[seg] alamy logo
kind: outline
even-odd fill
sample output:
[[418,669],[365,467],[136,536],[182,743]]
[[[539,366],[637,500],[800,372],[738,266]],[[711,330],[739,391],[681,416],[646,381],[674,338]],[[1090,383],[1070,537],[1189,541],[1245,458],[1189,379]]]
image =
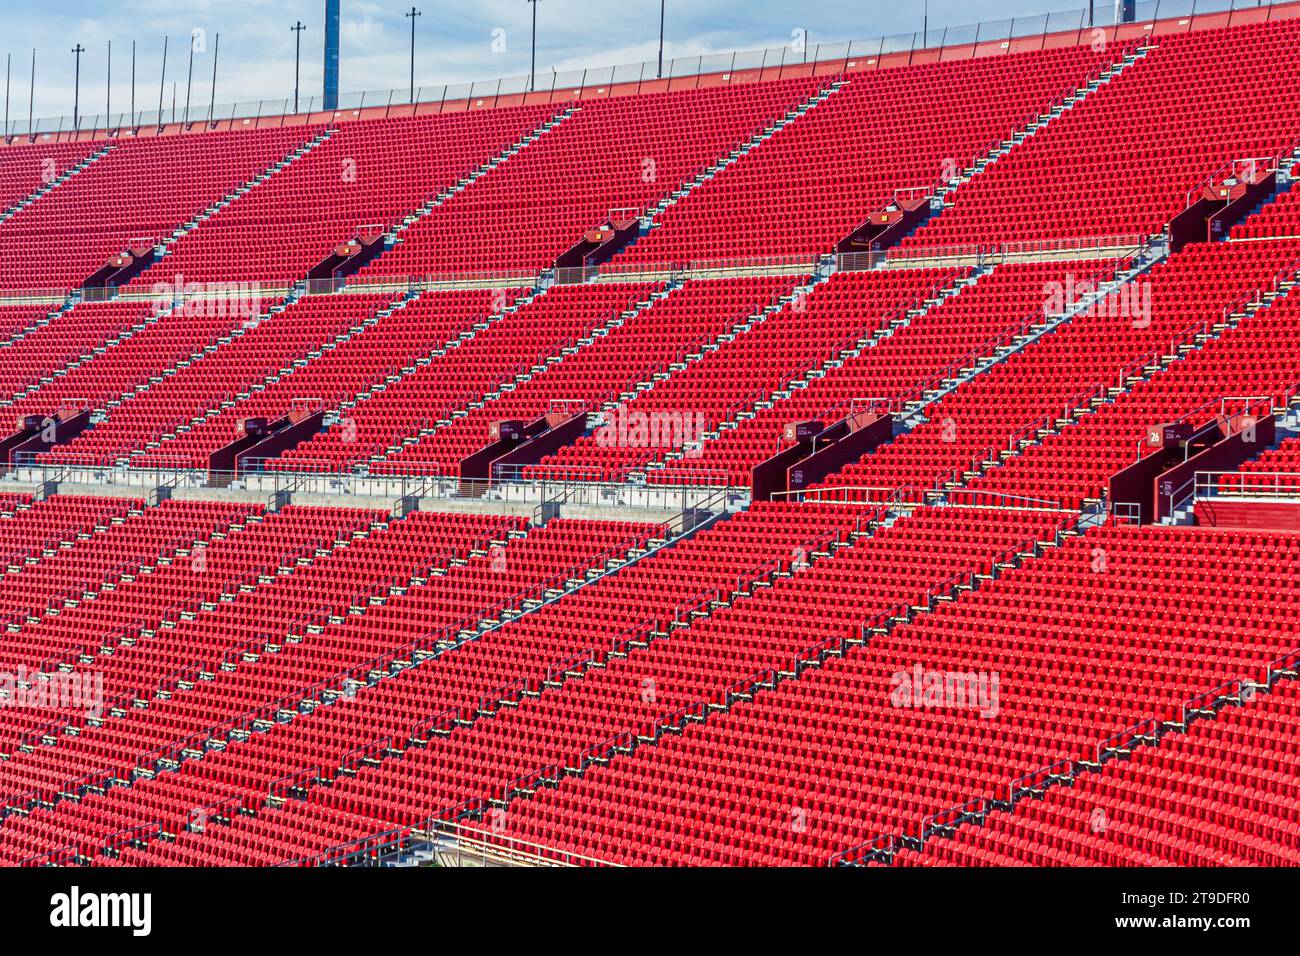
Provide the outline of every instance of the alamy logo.
[[1043,309],[1044,315],[1049,318],[1062,316],[1087,302],[1086,306],[1078,311],[1084,318],[1122,318],[1131,320],[1134,327],[1140,329],[1150,327],[1152,318],[1152,291],[1150,282],[1139,280],[1124,283],[1107,294],[1101,296],[1102,288],[1097,282],[1090,280],[1078,281],[1072,273],[1067,273],[1062,282],[1046,282],[1043,287],[1044,296]]
[[158,281],[152,287],[154,313],[160,315],[185,301],[188,314],[198,317],[250,319],[260,314],[264,296],[259,282],[187,282],[182,274],[177,273],[171,282]]
[[670,449],[681,448],[687,457],[698,457],[707,422],[702,412],[655,411],[648,413],[619,407],[603,416],[603,423],[594,433],[597,444],[602,447]]
[[977,710],[981,717],[988,719],[996,717],[1000,710],[1000,680],[998,672],[950,672],[925,670],[918,662],[910,671],[899,671],[892,675],[890,701],[894,707],[922,709],[929,708],[949,708]]
[[83,893],[74,884],[68,893],[56,893],[51,898],[50,925],[56,928],[93,928],[128,927],[136,937],[148,936],[151,931],[151,893]]
[[56,708],[82,710],[88,717],[97,718],[103,715],[104,706],[103,673],[98,671],[44,672],[30,672],[21,664],[14,673],[0,672],[0,708],[8,707],[38,709]]

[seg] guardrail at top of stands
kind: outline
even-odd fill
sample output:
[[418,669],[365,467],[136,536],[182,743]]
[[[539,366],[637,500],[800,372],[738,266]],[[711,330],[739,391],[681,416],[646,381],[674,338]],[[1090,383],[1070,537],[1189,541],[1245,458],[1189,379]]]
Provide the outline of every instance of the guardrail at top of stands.
[[728,83],[791,76],[824,75],[878,67],[883,59],[897,57],[906,64],[918,53],[935,60],[956,52],[959,58],[1025,50],[1035,39],[1076,34],[1076,42],[1089,42],[1083,31],[1129,29],[1141,33],[1159,33],[1158,21],[1169,21],[1171,30],[1197,30],[1196,17],[1215,17],[1207,26],[1231,24],[1236,14],[1273,19],[1285,16],[1274,8],[1297,7],[1295,0],[1138,0],[1132,22],[1120,25],[1093,7],[949,26],[857,40],[813,41],[804,29],[792,29],[790,42],[780,47],[666,58],[661,72],[657,61],[509,76],[465,83],[407,87],[340,94],[336,104],[327,107],[322,96],[294,97],[290,95],[222,104],[214,103],[211,85],[198,85],[188,105],[177,100],[158,109],[34,117],[20,116],[9,119],[3,138],[37,138],[43,141],[97,137],[132,130],[251,128],[262,126],[329,122],[342,119],[398,116],[494,107],[505,104],[561,102],[588,97],[683,87],[683,81]]

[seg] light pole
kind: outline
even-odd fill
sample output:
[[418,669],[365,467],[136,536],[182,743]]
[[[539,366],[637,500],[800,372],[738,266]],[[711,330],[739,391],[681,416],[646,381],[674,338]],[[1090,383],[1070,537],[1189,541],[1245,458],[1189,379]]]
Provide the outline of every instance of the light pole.
[[80,56],[85,50],[79,42],[72,50],[76,60],[74,87],[74,131],[79,130],[79,70]]
[[289,28],[296,34],[295,73],[294,113],[297,113],[299,109],[299,81],[301,32],[307,27],[299,21],[296,21],[296,26]]
[[164,47],[160,79],[159,105],[158,108],[158,127],[160,131],[164,124],[163,117],[163,113],[165,90],[165,80],[169,37],[165,34],[164,41]]
[[185,104],[184,123],[187,127],[189,123],[189,115],[192,84],[192,72],[194,53],[196,42],[195,38],[192,34],[191,39],[189,55],[189,62],[187,76],[187,90]]
[[215,34],[214,56],[213,61],[212,79],[210,89],[210,101],[208,119],[209,126],[212,126],[215,104],[215,87],[217,80],[217,66],[219,58],[219,51],[220,33]]
[[423,14],[413,6],[411,10],[403,16],[411,19],[410,62],[410,100],[413,105],[415,101],[414,76],[415,31],[416,18]]
[[657,78],[662,78],[664,43],[665,0],[661,0],[661,13],[659,39],[658,62]]
[[540,0],[527,0],[532,6],[532,29],[531,52],[529,83],[529,88],[530,92],[535,89],[536,31],[537,4]]

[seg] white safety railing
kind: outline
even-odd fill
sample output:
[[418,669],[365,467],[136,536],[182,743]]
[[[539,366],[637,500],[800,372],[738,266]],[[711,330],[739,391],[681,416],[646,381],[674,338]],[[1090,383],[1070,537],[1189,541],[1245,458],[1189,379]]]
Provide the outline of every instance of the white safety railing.
[[[321,96],[308,96],[295,113],[291,95],[215,105],[210,84],[197,84],[189,103],[169,99],[160,109],[123,110],[81,115],[8,116],[3,136],[54,139],[181,125],[188,129],[225,129],[344,119],[350,116],[398,116],[494,106],[505,102],[544,102],[693,85],[744,81],[814,73],[827,74],[874,68],[882,59],[904,55],[907,62],[923,51],[938,58],[1001,54],[1032,47],[1036,37],[1044,47],[1049,36],[1075,34],[1078,42],[1087,41],[1086,31],[1114,26],[1112,12],[1097,7],[1034,15],[847,41],[811,42],[803,30],[792,31],[792,42],[782,47],[668,58],[661,72],[655,60],[627,64],[496,78],[466,83],[401,88],[339,94],[337,105],[327,108]],[[1155,31],[1157,20],[1173,21],[1168,30],[1195,29],[1195,18],[1222,14],[1259,17],[1258,8],[1268,8],[1263,17],[1276,18],[1273,8],[1293,5],[1294,0],[1147,0],[1135,4],[1134,23]]]

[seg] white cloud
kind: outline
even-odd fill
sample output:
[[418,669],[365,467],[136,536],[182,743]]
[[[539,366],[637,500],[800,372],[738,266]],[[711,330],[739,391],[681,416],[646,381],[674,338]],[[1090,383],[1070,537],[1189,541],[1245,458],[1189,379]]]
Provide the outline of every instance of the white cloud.
[[[157,107],[163,35],[170,36],[164,101],[169,108],[174,83],[178,102],[184,103],[190,31],[197,26],[207,31],[209,52],[195,54],[191,109],[206,116],[216,35],[221,34],[216,103],[282,101],[293,95],[295,19],[302,19],[302,96],[320,95],[323,58],[323,0],[136,0],[127,8],[83,0],[65,0],[56,7],[7,3],[3,53],[11,51],[10,112],[14,120],[26,120],[31,47],[37,47],[36,116],[70,115],[73,102],[73,44],[88,48],[82,58],[81,101],[83,114],[94,117],[105,110],[106,40],[113,43],[112,109],[115,113],[129,108],[131,40],[137,40],[136,109]],[[827,0],[796,8],[783,0],[667,0],[666,59],[788,44],[793,28],[808,28],[812,44],[919,30],[923,5],[918,1],[867,8],[858,0]],[[528,73],[532,8],[525,0],[487,0],[451,6],[440,0],[413,0],[422,13],[416,23],[416,84],[426,88]],[[653,0],[541,0],[538,11],[538,74],[653,60],[658,52],[659,4]],[[342,0],[343,28],[341,71],[343,92],[407,89],[410,64],[409,0]],[[1033,15],[1042,11],[1043,0],[932,0],[929,7],[931,29],[986,18]],[[493,29],[505,30],[506,51],[493,52]],[[1102,1],[1097,16],[1109,15],[1109,3]]]

